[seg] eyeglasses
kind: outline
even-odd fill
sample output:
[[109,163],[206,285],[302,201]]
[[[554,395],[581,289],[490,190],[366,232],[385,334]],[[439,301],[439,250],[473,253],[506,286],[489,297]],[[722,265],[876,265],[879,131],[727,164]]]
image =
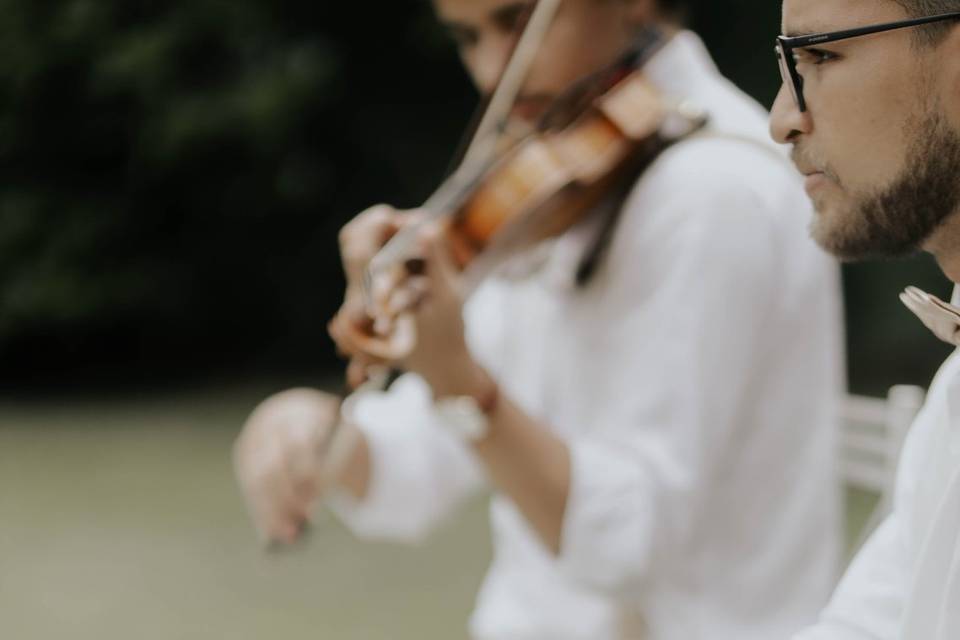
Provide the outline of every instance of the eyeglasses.
[[777,36],[775,48],[783,81],[790,88],[795,102],[800,112],[806,112],[807,106],[803,91],[804,80],[798,71],[794,50],[867,35],[954,19],[960,19],[960,12],[949,13],[839,31],[793,37]]

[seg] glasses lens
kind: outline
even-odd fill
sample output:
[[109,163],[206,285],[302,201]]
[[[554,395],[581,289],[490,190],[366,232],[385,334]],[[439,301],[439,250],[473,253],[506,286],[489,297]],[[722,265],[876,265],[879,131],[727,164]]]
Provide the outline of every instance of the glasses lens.
[[776,54],[783,83],[789,87],[792,96],[797,107],[800,108],[800,101],[797,93],[797,89],[792,72],[787,61],[787,55],[783,48],[782,44],[778,41],[776,44]]

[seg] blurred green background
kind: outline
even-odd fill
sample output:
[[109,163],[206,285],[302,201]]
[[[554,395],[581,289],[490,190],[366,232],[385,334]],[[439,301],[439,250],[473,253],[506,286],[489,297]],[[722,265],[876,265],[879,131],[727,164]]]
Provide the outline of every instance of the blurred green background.
[[[338,367],[323,328],[338,303],[342,288],[334,232],[356,212],[380,200],[412,207],[436,185],[475,100],[451,46],[434,25],[427,1],[400,0],[375,6],[299,0],[231,2],[218,1],[0,0],[0,260],[0,384],[19,393],[124,385],[150,386],[206,379],[222,374],[313,373]],[[894,294],[908,282],[945,292],[946,284],[926,259],[908,265],[858,267],[847,270],[852,382],[856,390],[881,392],[893,382],[924,382],[944,352],[900,306]],[[779,80],[769,44],[778,27],[778,3],[732,0],[694,3],[693,24],[702,32],[723,70],[764,104],[770,104]]]
[[[488,553],[482,504],[476,504],[426,549],[406,550],[356,544],[331,522],[321,527],[314,544],[300,553],[270,559],[259,554],[231,484],[228,445],[245,415],[264,394],[287,385],[329,383],[341,370],[323,329],[342,293],[335,232],[352,214],[378,201],[414,206],[435,186],[476,100],[450,44],[433,24],[428,2],[419,0],[370,4],[293,0],[192,0],[0,0],[0,409],[0,638],[260,638],[264,637],[397,638],[458,637]],[[926,384],[947,351],[901,307],[895,295],[908,283],[948,296],[950,287],[928,258],[844,268],[851,389],[880,396],[894,383]],[[694,2],[692,18],[725,73],[768,106],[779,82],[770,44],[779,24],[778,2]]]
[[252,403],[271,389],[264,385],[205,388],[165,396],[44,404],[0,402],[0,638],[24,640],[221,640],[412,640],[465,638],[465,623],[489,554],[485,512],[479,501],[422,547],[404,548],[356,542],[331,517],[320,514],[308,543],[301,548],[268,555],[257,544],[234,487],[228,452],[237,427]]

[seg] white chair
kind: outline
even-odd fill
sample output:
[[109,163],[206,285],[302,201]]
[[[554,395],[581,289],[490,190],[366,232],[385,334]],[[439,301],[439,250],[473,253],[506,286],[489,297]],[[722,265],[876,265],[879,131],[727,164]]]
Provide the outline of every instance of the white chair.
[[905,437],[914,418],[922,406],[926,392],[920,387],[908,385],[899,385],[891,388],[886,399],[847,395],[841,410],[840,465],[842,479],[846,485],[876,493],[879,497],[879,501],[860,537],[865,539],[891,510],[898,461]]

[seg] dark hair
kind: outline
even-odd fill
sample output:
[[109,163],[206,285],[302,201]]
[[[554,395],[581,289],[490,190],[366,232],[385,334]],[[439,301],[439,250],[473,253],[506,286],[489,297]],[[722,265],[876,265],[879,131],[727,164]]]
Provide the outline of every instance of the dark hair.
[[[910,17],[923,17],[960,11],[960,0],[893,0],[904,8]],[[918,44],[929,46],[934,46],[940,43],[950,30],[957,24],[953,21],[945,21],[919,27],[915,31],[915,37]]]
[[684,25],[688,23],[691,16],[692,0],[657,0],[657,5],[660,11],[667,19],[680,25]]

